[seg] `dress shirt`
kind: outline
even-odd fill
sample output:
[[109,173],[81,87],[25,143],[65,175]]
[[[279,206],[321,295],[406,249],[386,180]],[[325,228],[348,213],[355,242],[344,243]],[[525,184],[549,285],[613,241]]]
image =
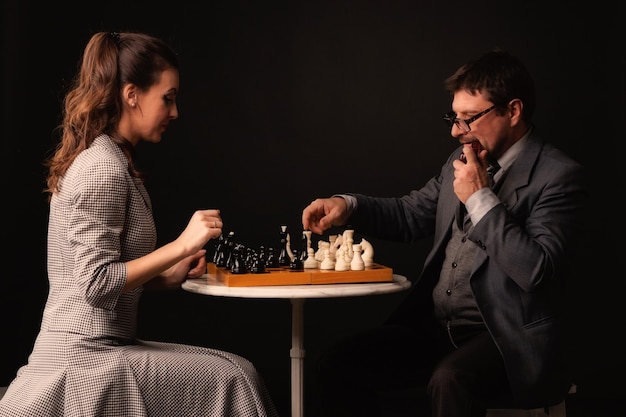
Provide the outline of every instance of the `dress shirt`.
[[[465,207],[474,225],[478,223],[487,212],[501,202],[495,193],[490,187],[485,187],[475,192],[466,200]],[[497,184],[515,160],[524,147],[527,139],[531,132],[532,127],[524,136],[510,147],[497,161],[501,168],[494,174],[494,184]]]

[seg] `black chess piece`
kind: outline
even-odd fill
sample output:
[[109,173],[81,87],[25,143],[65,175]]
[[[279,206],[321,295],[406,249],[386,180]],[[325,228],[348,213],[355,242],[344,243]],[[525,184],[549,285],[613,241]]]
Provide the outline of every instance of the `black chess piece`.
[[230,258],[231,260],[229,270],[234,274],[244,274],[248,272],[248,271],[243,258],[243,252],[245,248],[241,245],[236,245],[233,250]]
[[249,270],[254,258],[256,256],[256,252],[251,248],[250,249],[249,247],[245,249],[246,254],[245,257],[245,263]]
[[232,231],[225,237],[220,251],[216,262],[216,266],[221,267],[226,267],[227,265],[228,259],[232,250],[234,246],[234,232]]
[[220,255],[220,253],[223,249],[223,246],[225,239],[223,232],[219,237],[215,246],[214,252],[211,261],[216,265],[218,264],[218,260]]
[[268,247],[267,252],[265,264],[266,268],[277,268],[279,267],[278,258],[275,253],[275,251],[273,247]]
[[254,274],[261,274],[266,272],[264,263],[257,254],[254,254],[252,259],[251,264],[249,268],[250,272]]
[[303,231],[302,235],[299,259],[302,264],[304,264],[304,262],[308,257],[308,240],[306,235]]
[[264,267],[267,266],[267,257],[268,255],[265,246],[261,245],[259,248],[259,251],[257,252],[258,256],[258,259],[257,259],[259,263],[263,264]]
[[297,248],[293,250],[294,256],[293,260],[290,261],[289,267],[291,271],[300,271],[304,270],[304,266],[302,261],[299,256]]
[[290,266],[291,260],[287,250],[287,242],[288,244],[287,238],[288,234],[286,225],[282,225],[280,233],[280,251],[278,257],[278,265],[282,267],[283,266]]

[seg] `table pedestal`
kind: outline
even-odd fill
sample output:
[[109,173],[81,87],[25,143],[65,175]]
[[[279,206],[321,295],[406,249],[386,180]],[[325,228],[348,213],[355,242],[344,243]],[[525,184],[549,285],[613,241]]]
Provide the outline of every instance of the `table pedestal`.
[[291,298],[292,310],[292,346],[290,351],[291,363],[291,379],[292,417],[304,417],[304,363],[305,351],[303,341],[304,301],[306,300],[302,298]]

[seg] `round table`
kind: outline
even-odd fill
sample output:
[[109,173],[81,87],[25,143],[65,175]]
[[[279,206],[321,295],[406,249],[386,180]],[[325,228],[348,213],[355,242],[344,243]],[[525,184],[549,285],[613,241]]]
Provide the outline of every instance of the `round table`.
[[393,273],[393,280],[389,282],[373,282],[359,283],[262,286],[230,287],[223,284],[213,274],[206,274],[202,277],[197,279],[189,279],[182,284],[183,289],[190,292],[207,295],[228,297],[251,298],[281,298],[290,300],[292,307],[292,346],[290,351],[291,363],[291,393],[292,417],[304,417],[303,369],[305,352],[303,343],[304,337],[303,327],[304,315],[304,301],[308,298],[329,298],[380,295],[398,292],[406,290],[411,287],[411,283],[406,277]]

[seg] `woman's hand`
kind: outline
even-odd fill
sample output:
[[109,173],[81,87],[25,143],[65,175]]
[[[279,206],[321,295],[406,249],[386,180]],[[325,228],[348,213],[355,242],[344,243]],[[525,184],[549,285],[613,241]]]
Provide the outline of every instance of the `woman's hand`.
[[209,209],[205,210],[197,210],[192,216],[186,228],[175,241],[183,246],[185,253],[192,255],[204,247],[210,239],[219,237],[222,233],[222,229],[223,223],[218,209]]

